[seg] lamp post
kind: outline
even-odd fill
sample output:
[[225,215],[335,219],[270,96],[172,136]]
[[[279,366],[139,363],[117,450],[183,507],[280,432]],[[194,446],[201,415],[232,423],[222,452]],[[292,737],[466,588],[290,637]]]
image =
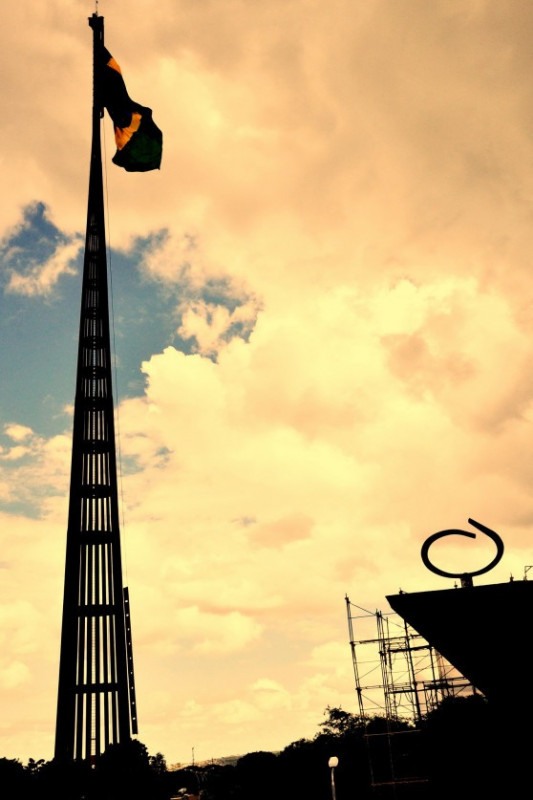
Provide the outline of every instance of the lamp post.
[[332,800],[336,800],[335,776],[334,773],[335,769],[338,765],[339,761],[338,757],[333,756],[328,759],[328,765],[331,771],[331,784]]

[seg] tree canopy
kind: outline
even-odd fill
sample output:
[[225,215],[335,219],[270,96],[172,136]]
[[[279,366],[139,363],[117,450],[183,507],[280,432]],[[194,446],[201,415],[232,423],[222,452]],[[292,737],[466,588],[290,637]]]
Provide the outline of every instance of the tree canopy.
[[[188,800],[327,800],[331,795],[331,780],[335,781],[338,800],[388,798],[399,800],[439,800],[451,797],[457,800],[488,795],[497,790],[501,796],[508,796],[510,776],[518,773],[513,757],[515,739],[503,728],[501,716],[495,715],[482,695],[448,698],[424,718],[417,728],[407,720],[386,718],[378,715],[365,719],[337,707],[327,706],[315,737],[293,741],[279,752],[260,751],[244,754],[233,763],[200,765],[170,770],[162,753],[150,755],[145,745],[137,740],[110,746],[91,768],[87,763],[61,764],[30,759],[25,767],[18,759],[0,758],[0,787],[10,787],[12,797],[22,800],[48,795],[57,800],[169,800],[177,797]],[[328,763],[332,755],[339,759],[333,775]]]

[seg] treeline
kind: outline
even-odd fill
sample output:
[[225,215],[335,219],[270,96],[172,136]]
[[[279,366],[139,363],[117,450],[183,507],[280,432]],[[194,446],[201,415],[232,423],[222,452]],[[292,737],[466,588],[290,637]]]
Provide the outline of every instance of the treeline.
[[[48,796],[56,800],[169,800],[173,798],[196,800],[368,800],[378,798],[385,800],[442,800],[492,796],[511,796],[525,788],[519,781],[529,782],[529,768],[522,777],[515,732],[507,729],[501,715],[495,716],[486,700],[479,694],[458,698],[447,698],[415,728],[410,722],[398,719],[391,721],[379,716],[364,719],[338,708],[328,707],[315,738],[294,741],[278,753],[254,752],[242,756],[233,764],[201,766],[169,770],[162,754],[151,755],[139,740],[109,747],[92,768],[86,764],[59,765],[54,761],[29,761],[26,766],[16,759],[0,758],[0,792],[5,799],[27,800]],[[329,758],[337,756],[338,764],[330,768]]]

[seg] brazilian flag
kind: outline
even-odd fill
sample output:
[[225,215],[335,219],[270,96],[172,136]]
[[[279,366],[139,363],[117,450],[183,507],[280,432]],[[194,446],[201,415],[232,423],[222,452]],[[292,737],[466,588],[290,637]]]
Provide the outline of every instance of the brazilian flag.
[[102,55],[100,75],[101,100],[103,105],[107,110],[113,122],[117,149],[112,162],[130,172],[144,172],[160,168],[162,156],[162,132],[153,121],[152,110],[133,101],[129,96],[118,64],[106,48],[102,47]]

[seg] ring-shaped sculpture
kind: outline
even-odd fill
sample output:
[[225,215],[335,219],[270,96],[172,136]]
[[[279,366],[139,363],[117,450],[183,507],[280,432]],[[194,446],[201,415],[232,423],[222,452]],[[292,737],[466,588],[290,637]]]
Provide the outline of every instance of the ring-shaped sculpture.
[[495,567],[502,558],[504,550],[504,545],[502,540],[498,534],[482,524],[470,518],[469,517],[468,522],[482,532],[489,536],[496,545],[497,551],[496,555],[492,561],[486,566],[474,572],[456,573],[445,571],[435,566],[430,560],[428,554],[429,549],[432,544],[439,539],[451,535],[458,535],[465,536],[469,538],[475,538],[477,534],[457,529],[449,529],[438,532],[429,537],[424,543],[421,550],[421,555],[424,565],[431,571],[443,577],[460,578],[463,586],[472,586],[472,577],[486,573]]

